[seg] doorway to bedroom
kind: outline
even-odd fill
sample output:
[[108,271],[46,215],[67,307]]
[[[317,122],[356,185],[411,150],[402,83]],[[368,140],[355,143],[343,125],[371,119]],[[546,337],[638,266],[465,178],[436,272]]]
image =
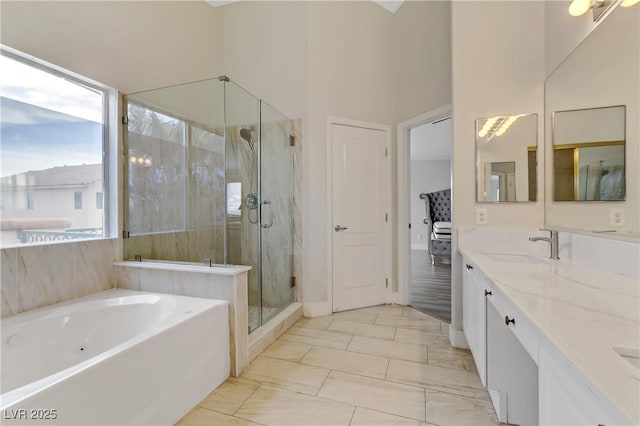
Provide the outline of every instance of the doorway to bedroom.
[[452,120],[450,116],[445,116],[409,129],[409,161],[410,238],[410,287],[409,302],[412,307],[448,323],[451,322],[451,197]]

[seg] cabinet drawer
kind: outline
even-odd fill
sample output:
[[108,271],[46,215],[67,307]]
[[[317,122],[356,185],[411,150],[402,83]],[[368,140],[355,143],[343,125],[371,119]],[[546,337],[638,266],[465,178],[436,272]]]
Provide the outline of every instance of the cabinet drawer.
[[[536,364],[538,364],[538,342],[533,331],[533,327],[529,320],[500,292],[494,289],[491,296],[488,297],[488,300],[505,320],[505,326],[509,328],[514,334],[526,351]],[[506,322],[508,320],[508,325]]]

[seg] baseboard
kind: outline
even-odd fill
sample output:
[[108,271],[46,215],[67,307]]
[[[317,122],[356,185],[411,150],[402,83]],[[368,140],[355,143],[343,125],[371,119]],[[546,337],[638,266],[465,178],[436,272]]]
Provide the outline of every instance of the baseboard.
[[427,244],[411,244],[411,250],[429,251],[429,245]]
[[303,305],[303,313],[304,317],[317,317],[321,316],[330,315],[332,311],[331,303],[327,301],[321,302],[305,302]]
[[469,349],[467,341],[463,331],[461,330],[456,330],[450,326],[449,329],[449,337],[451,345],[456,348]]

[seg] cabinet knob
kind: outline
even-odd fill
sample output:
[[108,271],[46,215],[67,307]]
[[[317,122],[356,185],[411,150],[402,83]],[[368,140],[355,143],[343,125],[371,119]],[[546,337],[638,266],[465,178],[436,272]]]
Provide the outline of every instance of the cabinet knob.
[[509,316],[505,316],[505,323],[508,327],[510,323],[514,325],[515,325],[515,318],[509,318]]
[[473,268],[473,266],[469,264],[466,264],[466,269],[468,270],[472,270]]
[[484,294],[485,296],[492,295],[492,291],[486,290],[484,290]]

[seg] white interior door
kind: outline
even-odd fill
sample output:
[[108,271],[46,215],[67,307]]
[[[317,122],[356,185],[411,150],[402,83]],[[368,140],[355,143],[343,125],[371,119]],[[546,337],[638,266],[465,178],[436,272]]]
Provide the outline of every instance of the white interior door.
[[380,304],[388,302],[390,281],[391,260],[390,241],[390,159],[388,155],[388,131],[337,124],[331,124],[332,164],[332,250],[333,312]]

